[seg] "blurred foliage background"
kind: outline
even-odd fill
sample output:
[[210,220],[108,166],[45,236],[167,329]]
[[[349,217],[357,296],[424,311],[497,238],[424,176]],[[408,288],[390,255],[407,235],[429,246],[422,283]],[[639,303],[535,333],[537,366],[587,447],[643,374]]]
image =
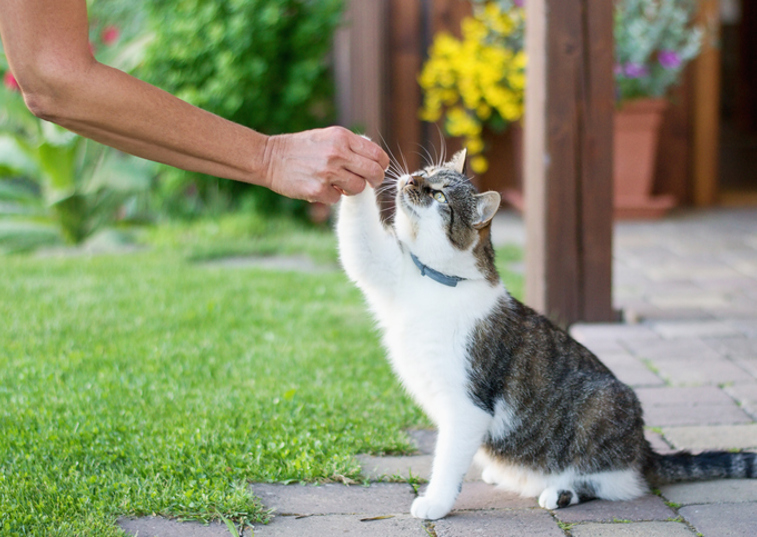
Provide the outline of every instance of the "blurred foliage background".
[[[333,34],[341,21],[343,0],[171,0],[89,0],[90,39],[96,59],[139,77],[195,105],[266,134],[276,134],[326,126],[334,121],[333,88],[330,54]],[[232,210],[304,218],[307,206],[304,202],[286,199],[262,188],[187,172],[143,161],[87,140],[34,117],[25,106],[4,55],[0,53],[0,74],[4,78],[0,93],[0,252],[26,251],[44,245],[81,243],[103,228],[178,219],[215,218]]]

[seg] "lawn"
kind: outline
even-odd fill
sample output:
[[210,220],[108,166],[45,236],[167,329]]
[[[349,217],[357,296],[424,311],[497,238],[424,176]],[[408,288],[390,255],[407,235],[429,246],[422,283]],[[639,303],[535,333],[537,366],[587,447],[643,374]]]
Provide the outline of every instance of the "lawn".
[[[353,455],[362,452],[404,452],[410,447],[403,429],[428,423],[394,381],[359,293],[337,269],[311,274],[208,266],[198,260],[243,253],[306,252],[322,264],[336,261],[334,238],[328,231],[286,229],[247,236],[233,223],[163,228],[147,236],[153,248],[126,255],[74,256],[12,256],[0,258],[0,535],[121,535],[114,525],[117,516],[154,514],[193,519],[226,518],[240,523],[266,518],[266,513],[247,488],[249,481],[304,481],[360,479]],[[503,261],[517,259],[518,251],[502,250]],[[519,294],[519,278],[508,277]]]

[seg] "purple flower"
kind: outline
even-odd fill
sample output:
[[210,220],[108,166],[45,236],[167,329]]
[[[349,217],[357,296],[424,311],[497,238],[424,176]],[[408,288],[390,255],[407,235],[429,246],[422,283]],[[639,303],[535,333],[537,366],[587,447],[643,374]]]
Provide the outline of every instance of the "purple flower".
[[645,65],[632,62],[630,62],[624,65],[624,72],[625,76],[632,79],[636,79],[648,76],[649,70]]
[[663,68],[667,70],[679,68],[681,64],[681,59],[678,53],[674,51],[670,50],[664,50],[659,52],[658,56],[658,60],[660,64]]
[[515,6],[521,8],[524,6],[525,0],[514,0],[513,2]]

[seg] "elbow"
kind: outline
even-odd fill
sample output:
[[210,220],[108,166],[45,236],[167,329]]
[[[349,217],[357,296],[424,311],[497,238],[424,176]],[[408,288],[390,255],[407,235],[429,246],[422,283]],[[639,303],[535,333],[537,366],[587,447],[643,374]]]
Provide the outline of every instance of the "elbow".
[[76,81],[85,79],[83,73],[86,67],[82,65],[64,64],[57,62],[50,62],[40,61],[33,65],[20,69],[17,78],[20,89],[26,105],[32,114],[41,119],[59,124],[65,121],[77,92]]

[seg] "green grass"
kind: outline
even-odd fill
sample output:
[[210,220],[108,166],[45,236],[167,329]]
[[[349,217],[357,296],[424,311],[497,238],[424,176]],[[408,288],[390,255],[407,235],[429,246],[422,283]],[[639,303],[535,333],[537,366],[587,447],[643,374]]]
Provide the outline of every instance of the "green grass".
[[[403,429],[428,423],[394,381],[358,291],[337,271],[314,275],[246,269],[209,268],[187,261],[198,256],[187,241],[177,240],[174,245],[135,254],[92,257],[50,258],[12,256],[0,260],[0,535],[121,535],[114,524],[117,516],[153,514],[202,520],[224,519],[236,524],[265,519],[268,514],[247,489],[250,481],[315,481],[359,477],[354,454],[404,452],[410,447]],[[282,252],[315,251],[316,257],[335,259],[333,236],[326,231],[288,230],[288,234],[263,238]],[[255,250],[251,245],[225,231],[214,242],[237,252]],[[174,232],[162,230],[154,235],[163,238]]]

